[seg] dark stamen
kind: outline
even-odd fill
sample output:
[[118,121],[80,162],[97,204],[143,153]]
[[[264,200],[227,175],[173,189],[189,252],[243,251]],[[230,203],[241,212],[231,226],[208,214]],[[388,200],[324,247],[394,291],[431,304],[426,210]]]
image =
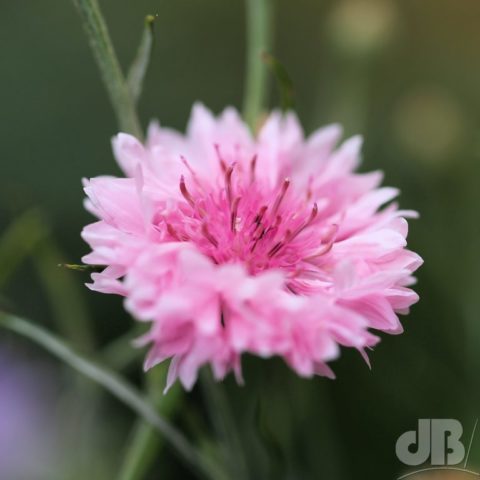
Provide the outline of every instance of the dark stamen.
[[281,190],[275,201],[272,211],[273,216],[277,211],[281,204],[290,185],[290,181],[287,177],[283,182]]
[[274,246],[268,253],[268,255],[270,258],[274,256],[284,245],[283,241],[281,241],[274,245]]
[[233,163],[228,169],[225,173],[225,180],[227,197],[230,205],[232,202],[232,189],[231,180],[233,171],[235,167],[235,163]]
[[257,245],[261,238],[262,237],[257,237],[255,241],[250,250],[251,253],[253,253]]
[[271,258],[281,249],[287,244],[289,240],[291,235],[291,231],[287,229],[285,236],[285,238],[281,241],[277,242],[268,253],[268,256]]
[[287,289],[291,291],[293,294],[298,295],[298,292],[296,291],[291,283],[290,283],[286,285]]
[[238,206],[241,199],[241,197],[236,197],[233,203],[231,215],[231,230],[234,234],[236,231],[236,223],[238,210]]
[[[265,213],[268,208],[269,207],[265,205],[263,206],[262,206],[257,214],[254,219],[253,224],[257,225],[255,226],[257,227],[261,224],[261,220],[262,220]],[[254,231],[255,233],[255,230]]]
[[183,155],[180,155],[181,160],[190,173],[195,183],[199,188],[203,190],[203,188],[197,174],[188,161]]
[[203,223],[202,226],[202,230],[201,228],[202,233],[210,242],[213,246],[217,248],[218,246],[218,242],[216,238],[209,232],[208,227],[206,223]]
[[188,191],[186,187],[184,176],[182,174],[180,181],[180,190],[183,196],[187,201],[193,208],[195,207],[195,203],[192,196],[191,195]]
[[312,188],[313,180],[313,176],[310,176],[308,180],[307,193],[306,198],[308,203],[311,199],[313,195]]
[[333,224],[330,226],[330,230],[322,239],[322,245],[320,249],[314,254],[310,256],[303,258],[302,260],[307,262],[311,261],[328,253],[333,247],[338,230],[338,225]]
[[171,224],[167,222],[166,225],[168,233],[174,238],[178,241],[180,241],[180,238],[176,230]]
[[252,158],[250,165],[251,183],[253,183],[255,179],[255,174],[257,159],[258,157],[256,153]]
[[287,241],[291,241],[292,240],[297,236],[306,228],[311,225],[311,224],[316,217],[318,213],[318,208],[317,203],[315,203],[312,209],[309,219],[302,225],[297,228],[290,236],[287,240]]
[[226,164],[221,154],[219,145],[217,144],[214,145],[214,146],[220,165],[221,168],[224,173],[226,172]]

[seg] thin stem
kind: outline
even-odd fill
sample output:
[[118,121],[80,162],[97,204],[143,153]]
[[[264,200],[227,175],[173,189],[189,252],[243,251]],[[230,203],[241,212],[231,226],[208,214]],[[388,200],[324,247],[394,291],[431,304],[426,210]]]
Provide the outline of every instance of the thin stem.
[[[163,439],[153,427],[142,419],[138,419],[135,423],[124,459],[123,463],[120,470],[119,480],[142,480],[150,471],[164,444]],[[165,381],[167,366],[165,363],[148,372],[145,379],[147,386],[149,398],[161,415],[167,418],[171,418],[179,408],[182,403],[184,392],[177,383],[166,396],[161,393],[163,389],[161,386]]]
[[145,352],[139,348],[132,348],[132,345],[135,339],[136,339],[146,332],[143,325],[137,325],[126,333],[121,336],[114,339],[103,348],[99,356],[104,364],[116,371],[123,371],[136,363],[140,363],[140,360]]
[[91,380],[102,386],[146,421],[162,434],[176,451],[195,472],[203,474],[208,478],[222,478],[223,471],[214,463],[199,453],[186,437],[166,420],[160,416],[152,406],[137,389],[120,376],[75,352],[65,343],[44,329],[16,316],[0,312],[0,326],[32,340]]
[[132,439],[129,444],[124,461],[121,467],[118,480],[140,480],[144,478],[152,466],[153,460],[158,454],[161,447],[161,439],[153,427],[144,421],[138,420],[132,432]]
[[210,416],[220,438],[224,453],[226,457],[225,459],[230,471],[231,478],[240,480],[249,479],[248,468],[244,453],[241,439],[238,433],[238,428],[235,422],[232,411],[224,390],[222,384],[215,382],[210,371],[206,368],[203,368],[200,379],[206,403],[209,410]]
[[120,129],[126,132],[134,135],[141,139],[142,137],[142,131],[132,96],[129,90],[111,41],[106,23],[103,17],[97,0],[72,0],[83,20],[85,30],[96,61],[99,68],[118,122]]
[[271,51],[273,40],[273,0],[246,0],[247,38],[247,58],[243,114],[245,120],[254,131],[261,114],[266,106],[267,82],[267,73],[266,68],[262,61],[262,53]]

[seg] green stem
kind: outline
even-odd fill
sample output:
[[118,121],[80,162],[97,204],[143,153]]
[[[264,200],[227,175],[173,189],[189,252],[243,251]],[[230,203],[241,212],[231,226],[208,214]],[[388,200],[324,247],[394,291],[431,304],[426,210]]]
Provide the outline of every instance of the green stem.
[[96,61],[99,68],[118,122],[120,129],[126,132],[134,135],[141,139],[143,135],[133,99],[122,71],[109,35],[107,26],[103,17],[97,0],[72,0],[76,7],[82,18],[87,35]]
[[145,353],[144,349],[137,348],[133,348],[132,343],[145,332],[144,325],[136,325],[136,326],[121,336],[113,340],[104,347],[100,353],[99,357],[102,361],[103,364],[107,365],[115,371],[123,371],[127,369],[131,366],[140,363],[142,357]]
[[[148,474],[159,454],[162,448],[164,443],[154,428],[143,420],[137,420],[132,432],[131,439],[120,471],[119,480],[141,480]],[[149,397],[159,413],[166,418],[171,418],[181,405],[183,397],[183,391],[177,383],[169,392],[168,395],[163,395],[161,386],[165,381],[167,366],[165,363],[149,371],[146,376]]]
[[137,389],[120,376],[73,351],[70,347],[46,330],[23,319],[13,315],[0,312],[0,326],[32,340],[85,376],[110,392],[118,399],[130,408],[162,434],[183,460],[196,472],[204,475],[208,478],[219,478],[223,477],[223,471],[207,457],[201,455],[185,436],[166,420],[160,416],[152,406]]
[[209,410],[211,420],[216,428],[225,457],[226,463],[229,469],[230,478],[240,480],[247,480],[249,477],[247,464],[244,453],[241,439],[238,433],[238,428],[235,422],[231,408],[227,398],[222,384],[215,382],[210,371],[205,367],[201,372],[201,384],[206,403]]
[[273,0],[246,0],[247,34],[247,58],[243,114],[245,120],[254,132],[261,113],[266,107],[267,81],[267,71],[261,57],[262,53],[271,51],[273,40]]
[[157,455],[161,446],[161,439],[157,434],[153,427],[143,421],[138,420],[132,432],[132,439],[130,443],[118,477],[119,480],[139,480],[143,479],[150,469],[154,459]]

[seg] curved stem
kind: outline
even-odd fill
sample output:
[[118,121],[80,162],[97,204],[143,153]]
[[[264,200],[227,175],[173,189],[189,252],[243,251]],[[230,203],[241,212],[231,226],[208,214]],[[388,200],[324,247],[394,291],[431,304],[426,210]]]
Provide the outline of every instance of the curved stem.
[[139,348],[132,348],[132,342],[146,332],[143,325],[137,325],[121,336],[116,338],[102,348],[98,358],[101,359],[102,363],[116,371],[124,371],[136,363],[140,363],[145,351]]
[[254,132],[262,110],[266,107],[267,79],[267,72],[261,57],[262,53],[271,51],[273,39],[273,0],[246,0],[247,38],[247,58],[243,112],[244,118]]
[[131,441],[129,444],[119,473],[118,480],[143,480],[149,471],[162,446],[161,439],[151,425],[139,419],[134,427],[131,436]]
[[225,454],[226,465],[228,466],[231,480],[248,480],[249,476],[248,467],[244,452],[242,443],[232,411],[224,390],[224,385],[215,382],[210,371],[205,367],[201,373],[201,382],[206,403],[209,410],[210,416],[220,438],[222,447]]
[[[164,444],[163,440],[153,426],[141,419],[138,419],[135,424],[124,456],[124,460],[121,466],[118,480],[142,480],[149,473]],[[165,362],[148,372],[145,379],[147,386],[149,399],[155,406],[157,411],[163,416],[167,418],[171,418],[182,404],[183,396],[184,392],[177,383],[170,391],[168,395],[163,395],[161,385],[165,382],[167,367]]]
[[0,326],[32,340],[85,376],[110,392],[118,399],[130,408],[162,434],[176,451],[194,471],[202,474],[208,478],[222,478],[223,473],[219,467],[210,460],[200,454],[194,446],[190,444],[187,438],[166,420],[157,414],[156,410],[143,396],[138,390],[120,376],[73,351],[68,345],[44,329],[16,316],[0,312]]
[[96,61],[99,68],[118,122],[120,129],[126,132],[134,135],[141,139],[142,137],[142,130],[133,99],[122,71],[111,40],[106,23],[103,17],[97,0],[72,0],[76,7],[82,18],[87,35]]

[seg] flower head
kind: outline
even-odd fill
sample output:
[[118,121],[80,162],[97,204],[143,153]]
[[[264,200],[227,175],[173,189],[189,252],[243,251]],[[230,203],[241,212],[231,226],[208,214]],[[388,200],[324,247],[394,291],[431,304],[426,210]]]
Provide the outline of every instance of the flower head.
[[380,188],[382,173],[355,174],[362,140],[355,136],[336,148],[342,131],[336,124],[319,130],[306,139],[294,114],[271,113],[256,139],[252,137],[234,109],[226,109],[217,119],[200,104],[194,107],[186,136],[152,123],[145,146],[130,135],[120,134],[113,139],[114,153],[127,178],[97,177],[85,182],[88,209],[100,219],[83,230],[83,237],[93,250],[83,258],[84,263],[105,265],[103,272],[92,274],[92,290],[123,295],[126,308],[137,320],[151,322],[151,329],[140,341],[151,346],[145,365],[147,369],[171,357],[167,388],[178,378],[187,389],[193,387],[200,366],[209,363],[218,379],[232,370],[241,380],[241,354],[248,353],[265,357],[280,355],[301,376],[321,375],[334,376],[327,363],[339,355],[339,346],[355,347],[366,357],[365,351],[379,340],[370,330],[399,333],[403,330],[396,314],[405,313],[419,298],[409,287],[413,282],[412,274],[422,262],[419,256],[406,249],[407,218],[416,216],[415,212],[399,210],[391,201],[399,192],[394,188]]

